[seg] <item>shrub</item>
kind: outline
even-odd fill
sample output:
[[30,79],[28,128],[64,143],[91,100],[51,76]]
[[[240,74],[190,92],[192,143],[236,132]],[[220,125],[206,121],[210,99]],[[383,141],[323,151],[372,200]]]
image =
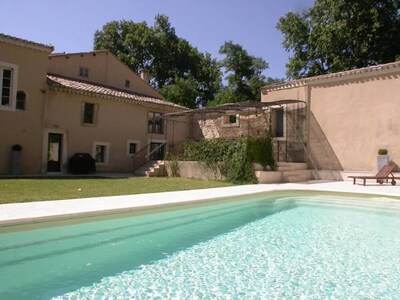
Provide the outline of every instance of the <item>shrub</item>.
[[387,155],[388,154],[388,150],[384,148],[378,150],[378,155]]
[[226,177],[228,181],[239,183],[256,183],[257,181],[253,169],[253,163],[260,163],[266,169],[267,165],[274,169],[275,163],[273,153],[272,141],[271,137],[267,136],[261,138],[249,137],[233,139],[231,138],[221,138],[198,141],[189,140],[183,144],[184,153],[182,159],[204,162],[210,168],[220,168],[221,174]]
[[18,144],[14,144],[12,147],[12,151],[21,151],[22,150],[22,146]]

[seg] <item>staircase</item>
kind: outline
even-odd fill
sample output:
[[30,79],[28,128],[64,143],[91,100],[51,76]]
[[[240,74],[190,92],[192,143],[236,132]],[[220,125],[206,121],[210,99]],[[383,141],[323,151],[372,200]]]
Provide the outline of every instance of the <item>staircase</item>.
[[291,183],[298,182],[305,182],[313,178],[312,174],[312,170],[309,170],[308,167],[307,163],[303,163],[283,162],[279,162],[278,164],[277,171],[282,172],[282,181]]
[[160,160],[156,161],[150,161],[145,165],[135,170],[135,175],[137,176],[150,177],[161,177],[166,176],[166,171],[164,161]]
[[312,171],[308,169],[307,163],[282,162],[279,162],[277,167],[275,171],[254,171],[259,183],[285,183],[306,182],[314,178]]

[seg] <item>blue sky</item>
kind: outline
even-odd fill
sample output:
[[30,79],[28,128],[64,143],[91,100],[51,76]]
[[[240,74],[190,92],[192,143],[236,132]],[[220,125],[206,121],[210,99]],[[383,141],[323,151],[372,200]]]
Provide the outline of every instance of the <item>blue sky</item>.
[[186,39],[201,51],[210,53],[218,59],[218,51],[223,42],[230,40],[243,46],[250,54],[261,57],[269,63],[270,68],[265,72],[266,76],[285,78],[285,68],[289,55],[282,46],[283,37],[276,27],[279,18],[289,11],[299,11],[309,8],[314,0],[196,0],[70,0],[66,1],[56,0],[14,0],[0,2],[0,11],[6,12],[0,19],[0,32],[6,34],[42,43],[54,45],[56,52],[78,52],[91,51],[93,47],[93,36],[96,30],[101,29],[103,25],[110,21],[117,20],[132,20],[136,22],[146,21],[149,25],[153,25],[155,15],[162,13],[167,15],[178,36]]

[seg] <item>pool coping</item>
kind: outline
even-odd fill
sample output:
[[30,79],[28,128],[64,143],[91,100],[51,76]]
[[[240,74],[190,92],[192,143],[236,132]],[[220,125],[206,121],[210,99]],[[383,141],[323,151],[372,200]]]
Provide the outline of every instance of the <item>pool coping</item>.
[[42,222],[47,220],[70,219],[83,216],[100,215],[133,211],[146,210],[167,206],[197,203],[218,199],[271,192],[300,191],[342,193],[364,195],[369,195],[392,198],[396,200],[400,200],[400,186],[382,185],[354,185],[348,181],[334,182],[321,182],[317,183],[313,182],[306,183],[270,184],[245,185],[217,188],[171,192],[115,196],[60,200],[37,202],[16,203],[4,204],[0,205],[0,226],[7,226],[28,223]]

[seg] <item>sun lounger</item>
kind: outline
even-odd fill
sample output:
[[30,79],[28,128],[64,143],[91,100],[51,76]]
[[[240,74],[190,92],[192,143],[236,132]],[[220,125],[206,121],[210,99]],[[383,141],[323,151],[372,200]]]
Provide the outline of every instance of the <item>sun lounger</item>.
[[370,179],[372,180],[376,180],[377,183],[382,184],[386,181],[386,182],[390,181],[392,185],[396,185],[396,183],[395,179],[400,179],[400,177],[395,177],[392,172],[395,166],[393,165],[386,165],[374,176],[348,176],[349,178],[353,178],[353,184],[356,184],[356,180],[360,178],[363,182],[364,187],[366,184],[366,180]]

